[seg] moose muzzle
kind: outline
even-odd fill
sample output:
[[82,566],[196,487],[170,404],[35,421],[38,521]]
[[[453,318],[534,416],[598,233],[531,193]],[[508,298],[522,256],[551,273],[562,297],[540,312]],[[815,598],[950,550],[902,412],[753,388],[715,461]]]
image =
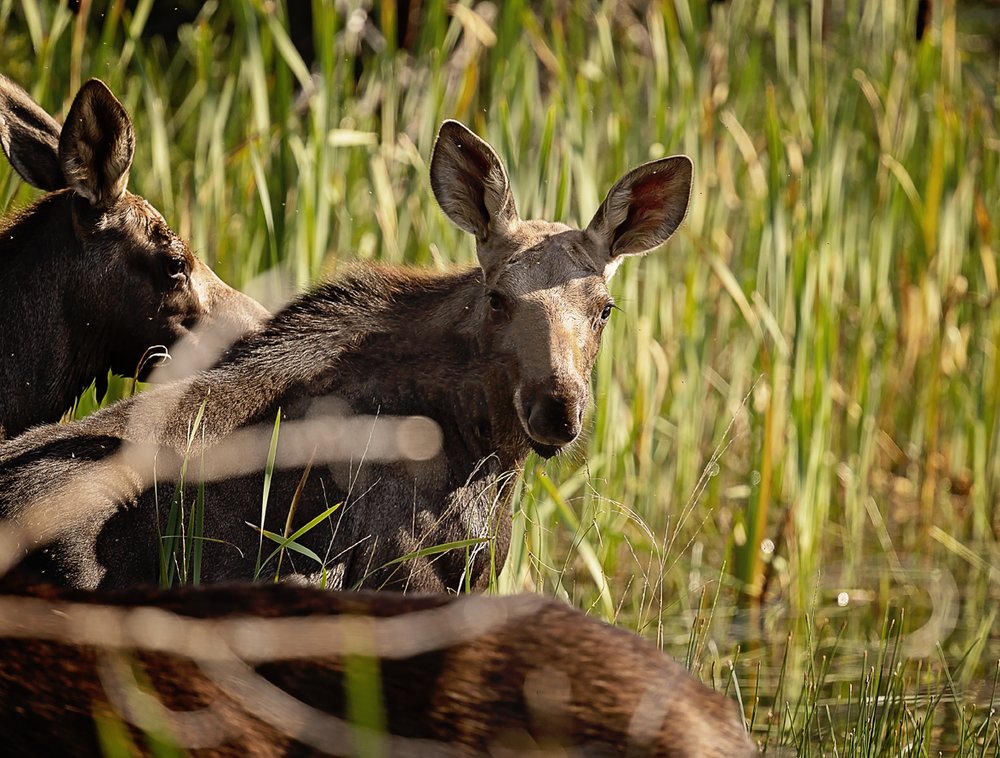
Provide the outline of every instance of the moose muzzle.
[[532,440],[543,446],[554,448],[552,455],[562,447],[576,439],[582,429],[583,415],[589,398],[586,387],[572,387],[563,383],[549,382],[550,383],[529,385],[519,390],[517,399],[518,413],[525,430]]

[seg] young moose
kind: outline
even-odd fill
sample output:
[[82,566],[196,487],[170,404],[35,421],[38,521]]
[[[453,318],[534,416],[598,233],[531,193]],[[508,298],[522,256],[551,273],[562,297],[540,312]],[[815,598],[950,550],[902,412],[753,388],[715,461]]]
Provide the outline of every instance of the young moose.
[[[444,756],[515,755],[751,756],[755,754],[733,701],[701,684],[682,667],[640,638],[592,619],[555,601],[536,596],[418,596],[389,593],[341,593],[272,584],[97,593],[39,590],[24,597],[0,596],[0,730],[7,755],[94,755],[101,752],[95,720],[129,726],[133,745],[146,745],[145,730],[200,755],[347,755],[372,754]],[[382,723],[376,736],[350,724],[348,698],[374,690]],[[349,654],[371,658],[354,660],[353,679],[344,659]]]
[[0,438],[16,435],[34,424],[56,421],[89,382],[105,380],[108,369],[130,377],[135,374],[149,348],[168,346],[189,333],[195,324],[220,329],[233,336],[255,327],[268,313],[253,300],[227,286],[171,231],[162,217],[147,201],[126,191],[135,139],[128,113],[101,81],[91,80],[80,89],[71,106],[64,129],[12,81],[0,75],[0,146],[15,170],[28,184],[52,193],[0,225],[0,258],[5,272],[0,282],[0,407]]
[[[315,556],[291,555],[299,572],[316,570],[315,557],[323,560],[322,578],[331,586],[435,590],[484,587],[506,559],[510,539],[509,488],[530,450],[550,458],[579,436],[589,398],[589,381],[603,330],[614,308],[607,283],[625,256],[643,254],[669,238],[685,216],[691,185],[692,162],[684,156],[656,160],[634,169],[616,183],[585,230],[519,217],[500,158],[487,144],[457,122],[449,121],[440,130],[431,161],[431,185],[442,209],[457,225],[475,236],[480,267],[446,274],[367,265],[298,299],[210,368],[184,382],[161,387],[72,425],[37,429],[0,449],[0,514],[16,532],[15,549],[24,552],[46,541],[21,567],[47,579],[84,588],[125,586],[183,571],[197,542],[202,582],[251,576],[261,553],[259,527],[281,534],[294,503],[296,527],[332,511],[322,523],[297,540]],[[163,559],[164,547],[181,529],[167,524],[175,477],[186,455],[188,510],[204,481],[203,535],[177,557]],[[279,408],[276,463],[265,494],[262,470]],[[423,548],[464,541],[464,549],[396,562]]]

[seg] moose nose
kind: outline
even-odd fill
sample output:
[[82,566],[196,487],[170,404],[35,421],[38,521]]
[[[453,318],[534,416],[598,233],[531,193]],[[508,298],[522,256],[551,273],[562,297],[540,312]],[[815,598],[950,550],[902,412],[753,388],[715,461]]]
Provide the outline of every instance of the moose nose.
[[562,393],[539,392],[528,400],[525,418],[528,433],[536,441],[546,445],[563,446],[573,441],[581,432],[585,400],[573,395]]

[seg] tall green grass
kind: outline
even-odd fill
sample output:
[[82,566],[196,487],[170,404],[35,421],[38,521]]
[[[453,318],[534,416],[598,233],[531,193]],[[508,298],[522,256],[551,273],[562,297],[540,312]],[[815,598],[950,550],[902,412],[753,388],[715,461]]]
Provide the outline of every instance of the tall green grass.
[[[373,53],[347,18],[313,1],[316,58],[310,69],[289,40],[286,2],[208,3],[174,41],[141,35],[153,2],[75,16],[56,3],[0,0],[0,67],[54,113],[63,113],[82,79],[99,75],[119,95],[135,119],[138,136],[131,189],[148,197],[224,279],[273,303],[351,260],[369,258],[434,266],[473,262],[473,245],[433,206],[426,165],[437,126],[446,116],[462,119],[496,146],[508,165],[521,214],[585,224],[616,177],[640,161],[682,151],[694,158],[696,182],[688,220],[677,238],[645,260],[625,263],[613,284],[618,304],[595,370],[593,421],[586,441],[554,464],[531,460],[515,501],[515,541],[498,589],[547,592],[656,639],[709,680],[730,664],[753,729],[767,746],[850,755],[961,749],[969,754],[997,754],[994,680],[1000,647],[997,631],[1000,359],[996,211],[1000,206],[996,41],[962,25],[975,4],[937,3],[928,36],[915,41],[916,3],[737,1],[718,4],[673,0],[635,10],[616,2],[505,1],[485,20],[466,3],[427,2],[411,51],[390,33]],[[0,208],[22,205],[34,195],[1,165]],[[925,578],[935,571],[955,579],[954,615],[939,619],[944,597]],[[383,1],[371,15],[389,29],[397,5]],[[931,621],[940,637],[920,647],[912,634]]]

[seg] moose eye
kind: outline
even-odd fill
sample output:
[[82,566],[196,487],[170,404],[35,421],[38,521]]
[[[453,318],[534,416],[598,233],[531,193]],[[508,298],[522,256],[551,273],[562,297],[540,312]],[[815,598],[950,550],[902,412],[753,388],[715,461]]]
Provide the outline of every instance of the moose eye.
[[503,305],[504,305],[502,296],[497,291],[490,291],[488,294],[488,299],[489,305],[492,311],[499,312],[503,310]]
[[610,302],[605,305],[602,311],[600,317],[601,321],[606,321],[609,319],[614,308],[614,304]]
[[166,260],[166,270],[169,277],[175,279],[180,279],[186,276],[187,270],[187,261],[182,257],[169,256]]

